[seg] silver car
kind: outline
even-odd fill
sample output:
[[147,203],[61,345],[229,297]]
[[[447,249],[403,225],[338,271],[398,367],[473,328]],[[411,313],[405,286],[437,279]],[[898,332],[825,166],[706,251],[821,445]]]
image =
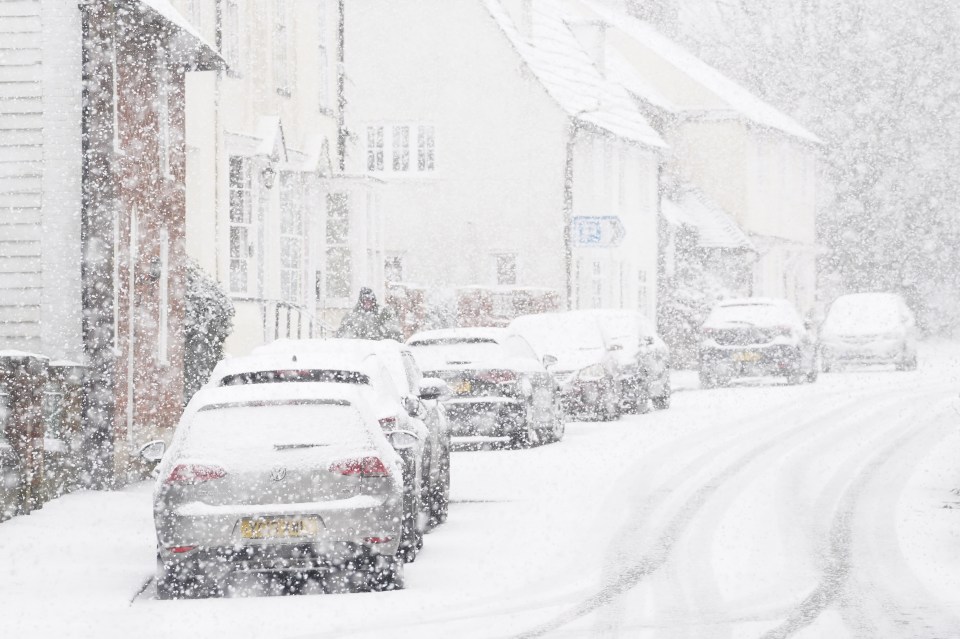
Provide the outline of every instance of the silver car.
[[913,370],[917,368],[917,329],[915,317],[901,296],[893,293],[860,293],[840,296],[831,305],[820,331],[820,344],[822,359],[822,371],[828,372],[844,364],[892,364],[899,370]]
[[364,388],[324,382],[226,387],[201,390],[189,403],[160,466],[154,494],[154,513],[158,545],[157,591],[160,598],[219,594],[235,572],[278,573],[300,577],[316,574],[348,574],[351,581],[363,589],[384,590],[402,588],[404,560],[399,555],[402,532],[403,486],[401,461],[369,408],[371,400]]

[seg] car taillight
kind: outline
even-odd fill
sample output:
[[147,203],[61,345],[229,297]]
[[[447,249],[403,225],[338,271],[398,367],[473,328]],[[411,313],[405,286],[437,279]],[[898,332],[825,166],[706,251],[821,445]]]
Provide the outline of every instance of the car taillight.
[[175,466],[166,480],[167,484],[181,483],[194,484],[222,478],[226,476],[226,472],[223,468],[214,465],[192,464],[179,464]]
[[389,476],[389,470],[379,457],[371,456],[367,457],[345,460],[331,464],[329,468],[331,472],[337,473],[348,476],[353,475],[357,475],[361,477],[385,477]]
[[383,430],[392,430],[397,428],[397,418],[394,416],[390,416],[378,419],[380,425]]
[[496,384],[516,382],[517,376],[515,372],[508,370],[491,370],[476,373],[476,378],[482,381]]
[[189,552],[196,548],[196,546],[177,546],[169,548],[169,552],[176,554],[181,554]]

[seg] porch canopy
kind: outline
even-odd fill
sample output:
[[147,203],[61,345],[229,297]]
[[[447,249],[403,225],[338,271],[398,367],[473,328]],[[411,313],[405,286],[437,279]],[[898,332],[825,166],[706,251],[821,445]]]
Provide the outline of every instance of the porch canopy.
[[667,222],[674,226],[687,226],[695,229],[698,233],[698,244],[701,248],[714,249],[712,248],[742,250],[756,252],[756,248],[749,237],[726,211],[695,190],[689,189],[677,195],[662,200],[662,215]]

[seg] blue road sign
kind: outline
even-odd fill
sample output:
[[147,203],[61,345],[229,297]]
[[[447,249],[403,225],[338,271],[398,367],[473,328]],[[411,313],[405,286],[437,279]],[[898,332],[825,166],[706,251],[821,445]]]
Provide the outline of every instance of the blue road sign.
[[574,245],[581,247],[598,248],[612,248],[620,245],[625,235],[625,229],[618,216],[574,216],[571,221],[571,234]]

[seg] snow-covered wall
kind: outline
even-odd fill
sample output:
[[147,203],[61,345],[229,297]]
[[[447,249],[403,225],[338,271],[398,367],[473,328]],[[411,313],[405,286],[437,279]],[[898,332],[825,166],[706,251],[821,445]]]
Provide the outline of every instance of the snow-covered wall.
[[15,348],[78,360],[82,357],[80,272],[81,142],[81,45],[80,14],[76,4],[53,0],[25,0],[5,4],[0,11],[0,348]]

